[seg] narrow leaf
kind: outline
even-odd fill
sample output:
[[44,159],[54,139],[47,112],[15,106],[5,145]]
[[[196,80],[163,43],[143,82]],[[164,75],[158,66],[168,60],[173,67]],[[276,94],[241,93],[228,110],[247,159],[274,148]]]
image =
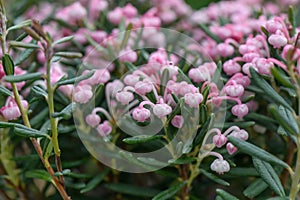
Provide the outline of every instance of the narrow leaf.
[[258,179],[255,181],[246,188],[243,192],[244,195],[249,198],[253,198],[257,196],[267,189],[268,188],[268,184],[266,183],[261,179]]
[[5,54],[2,58],[2,64],[4,68],[5,74],[8,75],[14,75],[14,63],[10,56],[11,55]]
[[128,144],[137,144],[151,141],[159,139],[163,137],[162,135],[139,135],[137,136],[131,137],[123,139],[123,143],[124,142]]
[[47,133],[33,129],[20,124],[16,124],[14,127],[14,133],[21,136],[26,137],[31,137],[35,138],[44,137],[49,137]]
[[260,175],[261,177],[269,186],[275,193],[281,196],[285,196],[285,193],[282,185],[278,176],[273,168],[270,164],[259,159],[255,157],[253,157],[253,163],[256,169]]
[[53,55],[56,56],[57,56],[70,59],[79,58],[83,57],[82,56],[82,54],[77,52],[58,52]]
[[0,86],[0,94],[4,95],[5,96],[12,96],[12,92],[4,87],[5,86]]
[[43,170],[33,170],[31,171],[27,171],[25,174],[26,177],[29,178],[40,179],[45,180],[51,182],[52,180],[51,176],[50,175],[47,171]]
[[221,189],[217,189],[216,192],[216,193],[222,197],[223,199],[224,200],[240,200],[238,198],[227,192]]
[[92,70],[86,74],[80,76],[65,80],[61,80],[57,82],[57,87],[62,86],[60,85],[65,85],[77,83],[81,81],[89,78],[94,75],[95,71],[93,70]]
[[180,190],[185,186],[186,182],[181,182],[177,184],[172,186],[168,189],[162,192],[161,192],[152,198],[152,200],[165,200],[170,199]]
[[291,110],[293,110],[289,104],[271,87],[269,83],[262,78],[251,66],[250,69],[250,70],[252,78],[258,87],[263,90],[264,94],[272,99],[277,103],[282,105]]
[[31,81],[36,80],[41,78],[42,74],[38,72],[34,73],[28,73],[21,75],[9,75],[4,77],[4,80],[7,82],[14,82]]
[[88,183],[87,184],[84,188],[80,190],[80,193],[84,193],[89,191],[93,189],[99,185],[109,172],[110,170],[106,168],[106,169],[102,171],[99,175],[96,176]]
[[108,183],[110,184],[105,184],[104,187],[110,190],[117,192],[117,193],[126,194],[139,197],[152,197],[158,193],[159,191],[155,189],[143,187],[132,185],[120,183]]
[[12,26],[7,29],[7,32],[18,29],[22,28],[26,26],[30,26],[31,24],[31,20],[30,19],[28,20],[22,21],[22,22],[16,25]]
[[15,41],[12,41],[8,44],[12,47],[22,48],[29,49],[33,49],[40,48],[40,46],[36,44],[30,43],[19,42]]
[[52,117],[56,118],[61,117],[66,120],[70,119],[72,116],[75,105],[75,103],[72,103],[70,104],[61,111],[60,112],[56,112],[52,114]]
[[53,46],[57,45],[58,44],[65,43],[73,40],[74,36],[67,36],[62,38],[61,38],[57,40],[54,42],[53,41]]
[[215,175],[211,173],[210,173],[203,169],[200,170],[202,174],[211,180],[221,185],[225,186],[229,186],[231,184],[229,183],[228,182],[221,179]]
[[294,135],[299,135],[299,129],[297,123],[293,118],[291,112],[284,108],[285,107],[280,106],[279,108],[275,105],[270,105],[269,108],[270,113],[273,115],[274,119],[276,119],[279,124],[286,130],[290,133]]
[[229,135],[228,140],[242,152],[250,155],[261,159],[261,160],[275,164],[276,164],[285,168],[289,168],[289,165],[283,161],[266,151],[258,147],[257,146],[243,140],[239,139],[235,137],[230,136]]

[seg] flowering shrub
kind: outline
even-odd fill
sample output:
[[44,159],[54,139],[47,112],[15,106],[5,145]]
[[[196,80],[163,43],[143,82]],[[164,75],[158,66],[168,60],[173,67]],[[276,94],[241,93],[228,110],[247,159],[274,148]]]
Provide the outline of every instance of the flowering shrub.
[[241,199],[297,199],[299,191],[300,171],[300,135],[299,131],[300,93],[300,38],[298,1],[282,0],[275,2],[264,2],[260,0],[243,0],[221,1],[195,11],[182,0],[157,0],[146,2],[123,2],[118,4],[104,0],[81,0],[68,4],[43,2],[20,9],[23,3],[17,3],[7,12],[4,3],[0,0],[1,57],[0,72],[0,150],[1,198],[8,199],[90,199],[99,198],[120,199]]

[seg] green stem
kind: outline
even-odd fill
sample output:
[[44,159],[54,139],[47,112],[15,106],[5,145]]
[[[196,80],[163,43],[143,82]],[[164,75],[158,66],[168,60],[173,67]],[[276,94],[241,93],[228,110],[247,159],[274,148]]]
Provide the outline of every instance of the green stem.
[[[54,106],[54,89],[51,83],[51,55],[48,55],[47,62],[47,82],[48,98],[47,98],[49,110],[49,116],[51,125],[52,135],[52,139],[53,147],[55,155],[55,160],[58,172],[62,172],[62,168],[61,161],[60,157],[61,153],[59,146],[58,137],[58,120],[52,116],[55,111]],[[60,180],[63,185],[64,185],[64,180],[63,176],[60,176]]]
[[[43,155],[43,151],[41,147],[39,142],[34,138],[30,138],[31,141],[38,155],[44,166],[47,170],[51,177],[54,185],[57,189],[64,200],[69,200],[70,198],[66,192],[66,191],[57,178],[53,169],[48,161],[44,159]],[[24,125],[30,128],[31,128],[30,122],[28,116],[27,110],[24,108],[21,102],[21,98],[19,92],[15,83],[11,83],[12,91],[13,89],[14,98],[16,102],[21,113],[21,116],[23,120]],[[6,21],[7,21],[6,17],[5,8],[2,0],[0,0],[0,7],[1,11],[0,15],[2,20],[0,25],[2,30],[1,45],[3,54],[7,54],[6,41],[6,32],[7,34],[6,25]]]
[[292,184],[290,192],[290,197],[289,195],[290,200],[295,200],[297,196],[298,190],[299,192],[299,187],[298,187],[300,179],[300,147],[299,149],[300,145],[300,138],[298,138],[297,143],[298,150],[297,153],[296,167],[294,175],[292,178]]

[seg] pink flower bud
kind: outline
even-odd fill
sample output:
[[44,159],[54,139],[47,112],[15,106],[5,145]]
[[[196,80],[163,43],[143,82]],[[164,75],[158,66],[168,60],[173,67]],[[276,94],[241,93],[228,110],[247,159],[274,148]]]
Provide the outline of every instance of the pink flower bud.
[[271,34],[275,34],[277,30],[282,30],[283,28],[282,24],[280,22],[273,20],[269,20],[268,22],[267,20],[266,27],[267,31]]
[[161,72],[161,75],[165,69],[167,69],[169,73],[169,77],[173,77],[177,75],[178,73],[178,67],[173,65],[173,63],[172,63],[168,65],[163,67],[160,72]]
[[284,46],[282,53],[282,57],[287,60],[290,60],[294,61],[299,59],[300,57],[300,49],[294,47],[294,45],[288,44]]
[[200,103],[203,101],[203,97],[202,94],[198,93],[187,93],[189,94],[185,94],[184,97],[185,103],[191,107],[192,108],[198,108]]
[[132,113],[133,119],[134,119],[139,122],[144,122],[149,118],[151,114],[149,110],[145,108],[141,107],[143,108],[138,107],[134,109]]
[[213,138],[213,142],[218,148],[222,147],[225,143],[226,145],[227,139],[227,137],[222,134],[217,134],[216,135],[215,134]]
[[140,77],[136,75],[128,74],[130,75],[126,75],[124,79],[124,83],[127,85],[131,86],[135,86],[135,84],[139,81]]
[[105,95],[110,95],[115,96],[116,93],[120,91],[124,88],[124,84],[119,80],[115,79],[117,80],[114,80],[114,81],[107,84],[106,87],[106,92],[107,94]]
[[227,172],[230,170],[230,166],[228,162],[225,160],[221,159],[218,159],[214,160],[210,167],[211,169],[212,170],[220,174],[224,174],[222,173]]
[[113,24],[115,25],[119,24],[124,16],[123,17],[123,12],[121,8],[119,7],[116,8],[112,11],[109,12],[107,16],[108,20]]
[[[12,97],[8,97],[7,101],[6,99],[6,104],[0,109],[0,113],[2,113],[3,117],[7,119],[8,120],[14,120],[18,119],[21,115],[21,113],[16,102],[15,101]],[[24,108],[27,109],[28,104],[26,100],[21,100],[21,103]]]
[[179,115],[178,115],[174,116],[175,117],[171,120],[171,124],[175,127],[178,128],[182,128],[184,121],[184,120],[183,116]]
[[92,97],[93,96],[92,87],[89,85],[79,85],[75,87],[73,95],[73,99],[75,102],[83,104],[88,102]]
[[273,34],[268,38],[268,42],[272,45],[273,45],[274,48],[280,48],[285,45],[287,44],[287,40],[286,37],[282,36],[284,35],[277,34]]
[[244,87],[242,85],[238,84],[233,84],[235,85],[229,85],[224,87],[224,90],[226,94],[232,97],[238,97],[243,95],[244,93]]
[[247,131],[242,129],[242,130],[239,131],[239,137],[238,135],[239,139],[243,140],[247,140],[249,136],[248,132]]
[[257,47],[254,45],[246,44],[242,44],[244,45],[240,45],[239,48],[239,52],[243,55],[247,53],[256,52],[258,51]]
[[159,104],[155,104],[153,108],[153,112],[156,116],[160,118],[164,117],[172,112],[172,108],[167,104],[163,103]]
[[202,66],[197,67],[199,68],[194,68],[190,69],[190,70],[188,74],[189,77],[196,83],[204,82],[205,81],[210,80],[210,74],[207,68]]
[[124,6],[122,11],[124,16],[126,16],[128,18],[132,18],[136,16],[138,12],[136,8],[133,6],[131,5],[133,4],[128,3],[125,7]]
[[255,59],[260,57],[260,54],[255,52],[249,52],[251,53],[247,53],[243,55],[243,59],[245,62],[249,62],[249,63],[253,61]]
[[231,132],[230,135],[231,136],[238,138],[242,140],[247,140],[249,136],[248,132],[242,129],[243,130],[235,131]]
[[0,80],[5,76],[5,72],[2,64],[0,64]]
[[116,96],[117,102],[118,100],[121,104],[125,105],[132,101],[134,98],[134,97],[133,93],[125,91],[123,91],[116,94]]
[[223,65],[223,68],[224,72],[228,75],[232,75],[236,73],[241,71],[241,66],[236,62],[232,60],[230,60],[226,61]]
[[234,51],[234,48],[230,45],[225,43],[221,43],[217,45],[217,50],[219,54],[223,57],[228,57],[232,55],[233,55]]
[[260,59],[257,59],[255,63],[259,73],[262,74],[270,75],[271,73],[270,69],[275,66],[274,65],[271,61],[266,60],[268,59],[262,58],[258,58]]
[[231,110],[232,114],[238,117],[238,118],[242,118],[248,114],[248,108],[246,104],[241,104],[233,106]]
[[146,80],[142,80],[144,81],[140,81],[135,84],[135,90],[138,94],[143,95],[144,95],[152,91],[153,89],[153,87],[152,83]]
[[119,60],[122,62],[129,62],[133,63],[134,62],[137,60],[137,53],[128,47],[127,48],[119,52]]
[[109,135],[112,131],[112,128],[108,121],[105,121],[97,127],[97,130],[100,136],[105,137]]
[[236,148],[232,143],[227,143],[226,147],[227,151],[230,155],[234,154],[237,150],[237,146]]
[[96,114],[92,114],[94,113],[87,115],[85,119],[87,124],[92,127],[94,128],[95,127],[101,122],[101,118]]
[[179,94],[183,96],[186,94],[191,93],[197,93],[199,91],[198,88],[197,89],[194,85],[190,84],[186,83],[188,82],[183,81],[179,83]]

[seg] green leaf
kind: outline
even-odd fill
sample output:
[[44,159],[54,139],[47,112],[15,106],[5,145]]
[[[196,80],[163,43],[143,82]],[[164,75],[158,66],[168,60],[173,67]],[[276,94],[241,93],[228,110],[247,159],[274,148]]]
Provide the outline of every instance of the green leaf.
[[189,84],[193,84],[191,81],[191,80],[182,70],[178,68],[179,76],[180,78],[184,78],[182,79],[187,82]]
[[10,31],[22,28],[26,26],[30,26],[31,24],[31,20],[30,19],[28,20],[22,21],[22,22],[16,25],[12,26],[7,29],[7,33]]
[[45,98],[47,98],[48,94],[47,93],[44,89],[37,85],[36,85],[32,87],[31,90],[35,95],[36,96],[41,96]]
[[262,78],[252,67],[250,67],[250,71],[252,78],[258,87],[263,90],[265,96],[267,96],[275,101],[275,102],[284,106],[290,110],[292,111],[293,110],[291,106],[269,85],[269,83]]
[[227,192],[221,189],[217,189],[216,192],[217,194],[221,196],[224,200],[240,200],[238,198]]
[[164,167],[168,165],[168,163],[162,162],[157,160],[153,158],[142,157],[138,157],[137,159],[142,162],[149,165],[161,167]]
[[9,56],[11,55],[5,54],[2,58],[2,64],[6,75],[14,75],[14,63],[11,57]]
[[73,40],[74,36],[67,36],[62,38],[61,38],[55,41],[55,43],[54,41],[52,45],[54,46],[58,44],[65,43]]
[[82,54],[77,52],[58,52],[53,55],[56,56],[70,59],[79,58],[83,57],[82,56]]
[[289,165],[283,161],[266,151],[258,147],[257,146],[243,140],[230,136],[228,136],[228,140],[242,152],[258,158],[259,158],[264,161],[271,163],[276,164],[285,168],[289,168]]
[[10,128],[15,126],[16,124],[15,123],[5,122],[0,122],[0,128]]
[[256,180],[246,188],[243,192],[244,195],[249,198],[253,198],[257,196],[267,189],[268,188],[268,184],[266,183],[261,179],[258,179]]
[[[36,50],[32,48],[28,49],[27,49],[23,51],[22,52],[17,58],[15,64],[17,66],[24,62],[27,58],[29,58],[31,54]],[[29,43],[33,44],[37,44],[38,43],[34,40],[33,40]]]
[[255,157],[253,157],[253,163],[256,169],[257,170],[261,177],[269,186],[275,193],[281,196],[285,196],[284,188],[283,187],[277,174],[273,168],[270,164],[259,159]]
[[155,195],[159,192],[158,190],[147,187],[143,187],[132,185],[120,183],[107,183],[109,184],[105,184],[104,187],[110,190],[114,191],[118,193],[132,195],[132,196],[145,197],[151,197]]
[[152,200],[166,200],[171,198],[179,191],[185,186],[186,182],[181,182],[177,184],[172,186],[168,189],[162,192],[161,192],[152,198]]
[[256,170],[257,169],[251,168],[236,167],[231,169],[230,170],[227,174],[227,175],[232,176],[239,176],[237,177],[246,176],[258,176],[258,174]]
[[134,72],[137,68],[137,67],[133,65],[133,64],[129,62],[125,62],[125,65],[128,70],[132,72]]
[[132,23],[129,23],[127,27],[126,26],[126,30],[120,46],[120,49],[126,48],[125,47],[127,44],[130,36],[131,30],[133,26]]
[[45,108],[35,115],[30,121],[31,126],[33,127],[37,125],[45,120],[49,114],[48,111],[49,111],[48,107],[45,107]]
[[221,179],[215,175],[211,173],[210,173],[203,169],[200,170],[202,174],[211,180],[221,185],[225,186],[229,186],[231,184],[229,183],[228,182]]
[[63,109],[62,111],[53,113],[52,116],[52,117],[57,118],[61,117],[66,120],[70,119],[72,117],[73,111],[75,107],[76,104],[74,103],[72,103],[70,104]]
[[276,80],[284,86],[286,86],[286,87],[294,89],[295,87],[290,80],[290,78],[283,72],[279,69],[276,67],[272,67],[271,70],[272,74]]
[[137,136],[131,137],[123,139],[123,143],[124,142],[128,144],[137,144],[151,141],[163,138],[163,136],[161,135],[139,135]]
[[40,179],[47,181],[52,182],[52,179],[50,175],[47,171],[43,170],[31,170],[33,171],[28,171],[25,173],[25,177],[29,178]]
[[3,95],[8,96],[12,96],[12,92],[4,87],[5,86],[0,86],[0,94]]
[[33,129],[20,124],[15,124],[14,129],[14,133],[21,136],[26,137],[31,137],[35,138],[44,137],[49,137],[49,135],[47,133]]
[[152,166],[148,166],[150,165],[143,163],[145,162],[142,162],[134,157],[132,154],[133,153],[123,151],[119,151],[119,155],[123,158],[129,162],[131,162],[131,163],[139,166],[145,168],[143,169],[152,170],[150,171],[158,170]]
[[15,41],[12,41],[8,44],[12,47],[21,48],[29,49],[33,49],[40,48],[40,46],[36,44],[30,43],[19,42]]
[[168,82],[170,78],[169,79],[170,74],[169,76],[169,70],[166,68],[165,68],[162,73],[161,78],[161,82],[160,86],[161,94],[164,94],[165,88],[167,84],[167,82]]
[[266,200],[289,200],[289,197],[271,197],[273,198],[269,198]]
[[198,158],[190,157],[183,156],[177,159],[172,159],[168,161],[168,163],[176,165],[188,164],[196,161],[197,159]]
[[4,80],[7,82],[15,82],[30,81],[37,80],[41,78],[42,74],[42,73],[37,72],[35,73],[28,73],[21,75],[9,75],[4,77]]
[[277,107],[277,106],[273,104],[269,106],[269,110],[270,112],[277,121],[285,130],[294,135],[299,135],[299,129],[297,123],[293,117],[292,113],[288,110],[281,106]]
[[77,83],[81,81],[89,78],[93,76],[95,72],[96,71],[92,70],[91,71],[83,75],[80,75],[80,76],[69,79],[59,80],[56,85],[57,85],[57,87],[64,85],[67,85]]
[[103,180],[109,172],[110,171],[107,167],[106,169],[104,169],[101,173],[94,177],[91,181],[87,183],[85,187],[80,190],[80,193],[84,193],[89,191],[93,189],[103,181]]
[[292,27],[291,31],[291,35],[295,35],[296,31],[296,27],[295,20],[296,22],[295,18],[293,6],[289,6],[288,13],[288,18],[290,23]]

